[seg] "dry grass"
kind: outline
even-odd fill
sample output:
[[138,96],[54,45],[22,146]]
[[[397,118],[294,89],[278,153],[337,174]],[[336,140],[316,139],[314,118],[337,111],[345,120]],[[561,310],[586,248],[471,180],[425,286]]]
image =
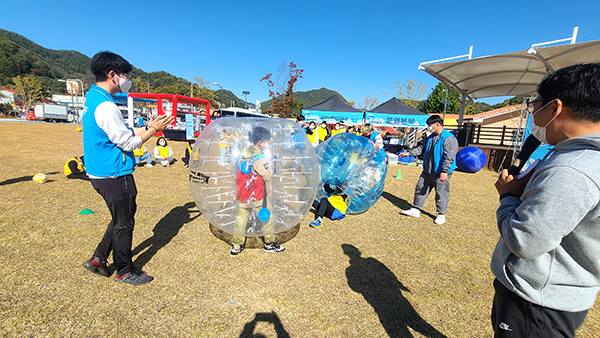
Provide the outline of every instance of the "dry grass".
[[[454,173],[448,223],[438,227],[425,215],[418,219],[399,216],[399,208],[410,202],[420,168],[402,166],[402,181],[394,178],[399,167],[390,166],[384,194],[377,204],[366,213],[335,222],[326,221],[322,229],[310,229],[311,213],[301,222],[298,234],[286,244],[287,250],[281,254],[269,254],[250,248],[236,258],[228,257],[229,246],[212,234],[208,224],[195,207],[189,192],[186,170],[180,161],[171,167],[137,168],[135,175],[139,192],[134,243],[136,263],[156,278],[152,283],[139,287],[118,284],[85,271],[80,264],[91,255],[109,220],[107,207],[88,182],[67,179],[61,174],[65,160],[82,153],[81,134],[71,125],[31,124],[0,122],[0,142],[3,146],[3,163],[0,172],[0,336],[101,337],[252,337],[287,337],[443,337],[491,337],[489,314],[493,292],[489,260],[498,237],[494,214],[498,199],[493,186],[496,174],[487,170],[476,174]],[[595,337],[600,330],[600,314],[596,305],[579,331],[579,337]],[[37,172],[53,173],[48,183],[40,185],[29,180]],[[185,143],[169,142],[178,156],[183,155]],[[83,208],[95,210],[93,215],[78,215]],[[424,209],[435,212],[432,196]]]

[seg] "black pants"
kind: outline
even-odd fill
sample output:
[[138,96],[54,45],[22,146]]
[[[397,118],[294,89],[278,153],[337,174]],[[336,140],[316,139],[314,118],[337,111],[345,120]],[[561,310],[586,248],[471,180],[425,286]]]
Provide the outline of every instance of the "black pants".
[[331,204],[327,198],[322,198],[320,202],[314,201],[313,203],[313,207],[317,212],[317,216],[320,217],[326,217],[331,219],[333,213],[335,209]]
[[574,312],[569,312],[556,310],[540,306],[527,301],[512,292],[496,279],[494,281],[495,294],[494,297],[491,317],[492,323],[496,338],[505,337],[526,338],[541,337],[539,338],[570,337],[574,337],[576,331],[583,323],[588,311]]
[[66,176],[69,179],[74,179],[89,180],[89,177],[83,172],[79,172],[81,173],[72,173]]
[[115,178],[99,179],[92,179],[90,180],[94,188],[104,199],[110,211],[112,218],[102,239],[95,250],[94,256],[98,258],[104,263],[108,258],[112,250],[113,253],[113,259],[117,272],[119,276],[129,272],[132,267],[132,251],[131,253],[133,231],[135,222],[134,218],[137,207],[136,202],[137,191],[134,180],[133,175],[129,174]]

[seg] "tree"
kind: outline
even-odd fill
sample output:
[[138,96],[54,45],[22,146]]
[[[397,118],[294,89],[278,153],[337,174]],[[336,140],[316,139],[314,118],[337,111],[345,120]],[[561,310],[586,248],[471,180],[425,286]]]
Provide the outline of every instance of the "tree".
[[33,75],[30,74],[25,76],[17,76],[12,79],[15,85],[14,88],[16,91],[16,99],[24,103],[25,108],[27,113],[32,105],[43,98],[44,88],[42,81]]
[[379,105],[379,101],[376,94],[372,97],[366,96],[366,97],[358,106],[359,109],[364,112],[365,111],[369,111]]
[[[279,68],[276,81],[274,82],[272,78],[272,73],[267,74],[259,81],[267,81],[269,93],[269,97],[273,99],[273,106],[272,104],[273,113],[283,118],[295,117],[301,114],[302,104],[297,103],[294,97],[294,91],[297,80],[302,77],[303,69],[297,69],[295,62],[291,62],[286,66],[284,62]],[[287,88],[283,92],[283,84],[287,82]]]
[[[443,102],[446,98],[446,94],[445,90],[448,89],[443,82],[439,82],[436,86],[432,92],[427,98],[424,112],[430,114],[434,114],[443,115],[444,109],[444,102]],[[447,98],[450,103],[446,105],[446,114],[458,114],[460,110],[460,102],[458,98],[460,94],[454,90],[449,90],[447,94]]]
[[396,81],[397,87],[392,88],[397,92],[398,98],[404,103],[412,108],[417,109],[419,105],[419,101],[424,97],[427,87],[423,82],[418,83],[416,79],[414,80],[407,79],[407,85],[402,85],[401,81]]
[[194,84],[193,89],[193,96],[203,99],[209,100],[211,105],[216,104],[215,100],[216,96],[215,91],[209,88],[210,83],[209,81],[205,81],[202,77],[198,76],[194,76],[194,80],[193,81],[197,84]]

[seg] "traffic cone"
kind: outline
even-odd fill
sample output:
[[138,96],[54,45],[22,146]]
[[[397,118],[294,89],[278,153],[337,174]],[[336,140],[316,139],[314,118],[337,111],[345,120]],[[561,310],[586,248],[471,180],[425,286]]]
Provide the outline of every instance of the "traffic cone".
[[398,170],[397,174],[395,178],[398,179],[402,179],[401,170],[401,168],[398,168]]

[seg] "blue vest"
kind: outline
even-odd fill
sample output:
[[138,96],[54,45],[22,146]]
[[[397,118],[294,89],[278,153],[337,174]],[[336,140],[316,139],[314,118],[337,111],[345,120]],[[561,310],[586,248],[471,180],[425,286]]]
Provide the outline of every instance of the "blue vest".
[[83,112],[83,142],[86,167],[88,174],[99,177],[117,177],[130,174],[134,171],[134,156],[132,151],[124,151],[111,141],[106,133],[97,125],[95,117],[97,107],[101,104],[108,101],[114,103],[112,96],[105,90],[95,85],[91,85],[91,88],[87,94]]
[[[376,140],[376,137],[380,135],[378,132],[374,131],[373,130],[369,139],[375,144]],[[386,158],[386,154],[384,148],[380,149],[380,151],[383,155],[384,159]]]
[[[440,135],[439,139],[435,145],[433,150],[434,152],[434,167],[436,175],[442,173],[442,167],[444,155],[444,149],[443,145],[446,139],[450,137],[455,137],[450,132],[444,129]],[[427,152],[429,151],[429,147],[433,134],[427,139],[424,157],[425,159],[427,156]],[[453,172],[456,168],[456,158],[453,162],[450,167],[447,173]]]

